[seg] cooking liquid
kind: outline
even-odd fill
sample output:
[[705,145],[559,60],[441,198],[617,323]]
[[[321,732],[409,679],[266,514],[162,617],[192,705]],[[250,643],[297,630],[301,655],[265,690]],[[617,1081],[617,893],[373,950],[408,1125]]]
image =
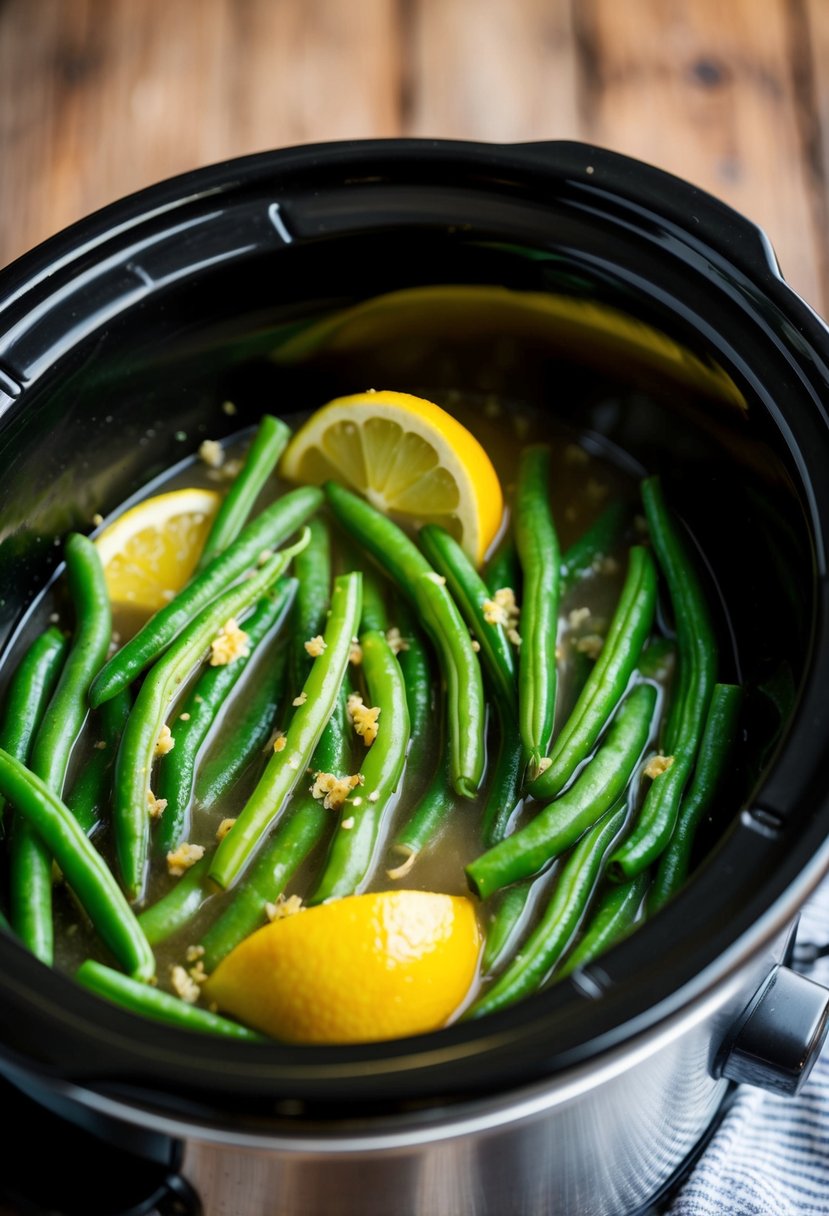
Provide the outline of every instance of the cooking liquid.
[[[476,435],[493,461],[505,494],[508,516],[522,446],[536,442],[550,443],[552,459],[550,491],[562,552],[588,528],[611,499],[630,501],[632,519],[637,512],[638,485],[632,470],[623,468],[616,453],[604,454],[592,436],[580,441],[577,435],[530,408],[503,405],[498,399],[453,395],[437,399]],[[405,877],[391,881],[386,872],[402,862],[387,846],[411,814],[432,773],[404,773],[394,807],[390,807],[367,890],[414,889],[468,895],[464,866],[484,850],[479,831],[488,780],[475,800],[457,799],[434,844],[423,850]],[[585,676],[585,660],[574,645],[584,633],[605,633],[626,573],[626,545],[620,551],[575,586],[560,602],[556,732],[569,714]],[[63,883],[55,889],[55,966],[72,973],[85,958],[112,962],[81,909]],[[214,849],[220,821],[238,816],[268,761],[269,746],[219,801],[208,809],[194,802],[184,840]],[[274,636],[260,644],[200,754],[199,767],[209,760],[217,740],[233,733],[236,720],[261,672],[291,640],[290,613]],[[186,963],[187,947],[197,942],[233,897],[233,891],[210,895],[185,929],[156,947],[159,987],[169,990],[172,966]],[[188,486],[227,487],[227,473],[244,453],[249,433],[227,442],[225,466],[215,471],[196,458],[154,482],[142,497]],[[52,620],[71,630],[72,613],[59,584],[35,605],[4,666],[12,671],[32,639]],[[283,892],[307,897],[323,867],[328,840],[313,851]],[[157,901],[180,880],[169,875],[165,857],[153,845],[145,907]],[[525,918],[527,932],[545,904],[545,896],[562,864],[560,859],[536,882]],[[76,747],[67,781],[67,791],[95,742],[94,723]],[[141,623],[126,607],[114,613],[113,634],[124,642]],[[105,822],[94,834],[95,844],[116,871],[109,828]],[[283,708],[273,728],[286,728],[296,690],[286,684]],[[346,570],[335,527],[332,531],[334,574]],[[425,754],[436,757],[440,754],[437,713],[429,727],[435,733]],[[166,719],[174,736],[187,688]],[[355,735],[350,772],[358,772],[364,743]],[[496,899],[478,907],[483,934]],[[495,756],[497,719],[491,715],[488,743],[491,756]],[[515,815],[518,826],[533,814],[534,805],[530,799]],[[571,612],[589,608],[590,618],[572,626]],[[395,590],[388,586],[389,624],[394,625]],[[351,667],[351,680],[360,688],[360,667]],[[332,830],[336,829],[339,813],[331,811]],[[276,495],[263,493],[259,508]],[[486,980],[477,980],[470,1001]],[[637,539],[632,527],[629,544]]]

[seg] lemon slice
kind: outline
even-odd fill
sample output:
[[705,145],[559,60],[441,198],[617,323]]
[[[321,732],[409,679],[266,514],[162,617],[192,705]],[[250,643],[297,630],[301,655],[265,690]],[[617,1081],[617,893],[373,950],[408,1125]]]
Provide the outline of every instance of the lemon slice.
[[465,999],[476,974],[480,940],[473,904],[468,898],[418,891],[394,891],[346,897],[278,919],[246,938],[219,964],[202,989],[205,997],[247,1024],[285,1041],[312,1043],[350,1043],[378,1041],[432,1030],[444,1025]]
[[361,493],[377,508],[415,524],[438,523],[450,532],[476,564],[480,564],[499,529],[503,510],[503,496],[495,468],[478,440],[449,413],[427,400],[399,392],[377,391],[336,399],[316,412],[295,435],[282,457],[281,472],[290,480],[318,485],[332,478]]
[[129,607],[137,615],[149,616],[167,603],[186,583],[194,570],[207,535],[221,501],[220,493],[206,489],[188,488],[148,498],[126,512],[105,529],[95,541],[113,606]]

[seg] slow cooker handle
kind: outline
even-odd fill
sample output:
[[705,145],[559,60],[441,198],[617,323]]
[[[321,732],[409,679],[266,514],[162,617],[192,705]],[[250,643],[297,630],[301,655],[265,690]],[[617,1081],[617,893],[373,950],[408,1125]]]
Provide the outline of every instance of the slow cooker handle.
[[736,1082],[748,1084],[791,1096],[796,1095],[805,1083],[820,1053],[829,1030],[829,990],[786,966],[778,965],[769,974],[756,993],[721,1050],[714,1073]]

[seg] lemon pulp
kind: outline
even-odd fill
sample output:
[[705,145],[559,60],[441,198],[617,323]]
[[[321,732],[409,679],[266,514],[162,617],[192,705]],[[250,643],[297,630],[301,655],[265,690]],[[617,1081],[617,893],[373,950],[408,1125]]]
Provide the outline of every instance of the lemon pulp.
[[320,409],[297,431],[283,455],[280,471],[292,481],[319,484],[332,478],[361,493],[378,509],[420,525],[435,522],[450,531],[477,565],[482,562],[501,525],[504,498],[493,464],[477,439],[454,417],[430,401],[405,393],[378,391],[338,398]]

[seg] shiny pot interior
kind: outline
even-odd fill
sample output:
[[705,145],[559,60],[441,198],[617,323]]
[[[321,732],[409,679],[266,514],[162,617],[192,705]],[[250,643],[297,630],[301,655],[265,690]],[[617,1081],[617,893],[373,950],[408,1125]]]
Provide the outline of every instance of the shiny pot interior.
[[[6,1070],[34,1069],[183,1115],[246,1119],[417,1109],[548,1078],[651,1029],[727,980],[780,932],[827,866],[826,726],[820,689],[829,676],[824,531],[829,515],[826,329],[782,283],[762,234],[726,208],[672,178],[615,155],[569,143],[509,148],[411,141],[336,145],[264,155],[188,175],[115,205],[36,250],[0,276],[0,647],[13,637],[31,601],[55,570],[62,535],[111,510],[208,437],[218,437],[270,410],[289,418],[341,392],[385,386],[440,396],[457,389],[547,409],[635,471],[660,472],[708,572],[723,655],[721,677],[745,682],[747,739],[700,869],[685,891],[651,923],[583,973],[495,1017],[419,1038],[355,1048],[220,1047],[111,1009],[31,959],[9,939],[0,939],[0,1031]],[[344,325],[318,323],[376,298],[411,289],[405,307],[359,308]],[[475,290],[437,305],[425,289],[448,286]],[[219,407],[229,397],[240,413],[230,420]]]

